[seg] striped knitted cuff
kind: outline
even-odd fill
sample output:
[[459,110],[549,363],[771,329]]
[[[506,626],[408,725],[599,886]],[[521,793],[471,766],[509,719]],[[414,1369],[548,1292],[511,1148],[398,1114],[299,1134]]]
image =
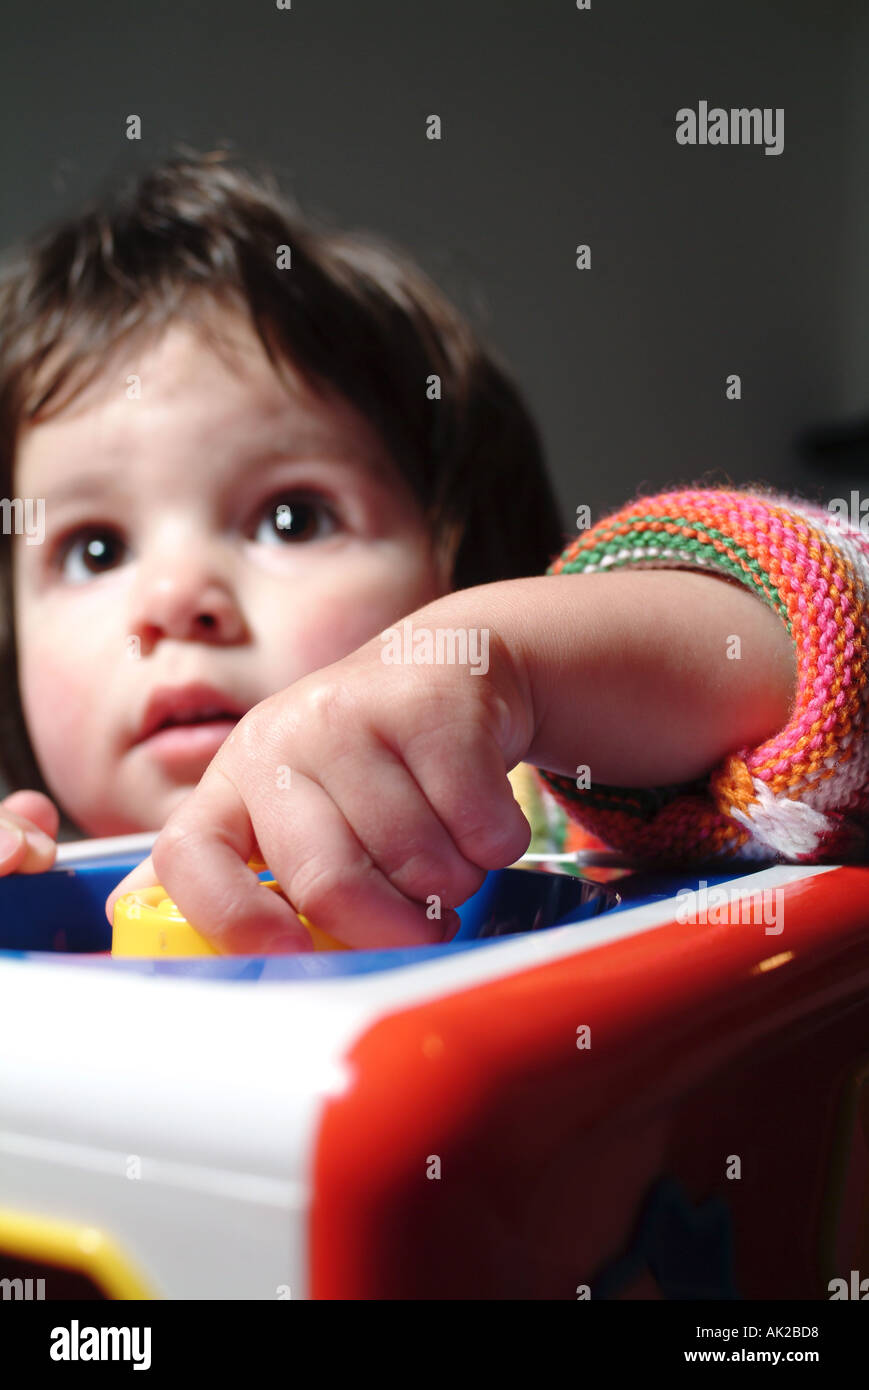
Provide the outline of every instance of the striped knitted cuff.
[[638,790],[595,785],[578,791],[572,779],[543,772],[540,776],[569,814],[607,843],[641,859],[694,861],[733,856],[828,863],[865,856],[869,847],[869,719],[869,542],[856,525],[848,526],[815,505],[787,497],[756,492],[689,490],[643,497],[580,535],[550,567],[550,573],[592,573],[614,568],[690,568],[723,575],[742,583],[778,614],[796,644],[798,691],[787,727],[756,748],[736,750],[708,775],[690,784]]

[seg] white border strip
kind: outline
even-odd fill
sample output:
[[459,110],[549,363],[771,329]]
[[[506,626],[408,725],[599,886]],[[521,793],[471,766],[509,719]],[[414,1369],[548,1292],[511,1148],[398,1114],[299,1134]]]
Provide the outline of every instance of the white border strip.
[[141,854],[143,858],[147,857],[157,837],[158,831],[137,834],[64,842],[57,845],[55,864],[62,865],[85,863],[102,856],[132,855]]
[[[142,1181],[188,1190],[286,1211],[305,1211],[311,1194],[303,1183],[289,1179],[282,1181],[251,1173],[238,1172],[140,1155],[143,1168]],[[84,1170],[120,1180],[125,1178],[125,1167],[131,1155],[118,1150],[0,1130],[0,1154]]]

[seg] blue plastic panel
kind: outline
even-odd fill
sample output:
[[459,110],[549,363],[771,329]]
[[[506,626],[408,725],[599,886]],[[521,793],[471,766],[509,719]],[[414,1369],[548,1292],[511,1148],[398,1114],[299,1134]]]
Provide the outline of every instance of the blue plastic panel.
[[696,889],[702,877],[710,887],[760,866],[736,868],[729,874],[637,874],[607,886],[569,875],[513,869],[490,872],[479,891],[459,909],[461,925],[454,939],[445,945],[278,956],[147,960],[110,958],[111,931],[104,913],[105,898],[139,860],[118,856],[79,866],[64,865],[39,875],[12,875],[0,880],[0,951],[17,956],[145,974],[220,980],[274,980],[331,978],[371,973],[483,947],[504,936],[576,922],[674,896],[680,888]]

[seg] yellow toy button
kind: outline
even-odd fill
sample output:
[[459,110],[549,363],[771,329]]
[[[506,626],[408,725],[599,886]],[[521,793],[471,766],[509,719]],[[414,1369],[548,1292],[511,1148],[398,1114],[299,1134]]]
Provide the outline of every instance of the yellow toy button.
[[[152,958],[157,957],[198,957],[222,954],[188,922],[160,884],[148,888],[136,890],[122,896],[115,902],[113,922],[112,955],[122,957]],[[316,950],[348,950],[347,946],[310,924],[304,917],[300,917]],[[262,886],[284,896],[277,882],[273,879],[262,882]]]

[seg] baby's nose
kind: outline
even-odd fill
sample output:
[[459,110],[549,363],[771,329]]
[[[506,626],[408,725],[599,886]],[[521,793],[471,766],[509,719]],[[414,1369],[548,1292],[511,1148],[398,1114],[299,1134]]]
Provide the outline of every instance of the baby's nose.
[[181,640],[198,640],[225,644],[241,642],[246,634],[246,624],[240,607],[229,585],[217,577],[198,572],[191,566],[174,573],[144,577],[134,596],[130,631],[149,644],[165,637]]

